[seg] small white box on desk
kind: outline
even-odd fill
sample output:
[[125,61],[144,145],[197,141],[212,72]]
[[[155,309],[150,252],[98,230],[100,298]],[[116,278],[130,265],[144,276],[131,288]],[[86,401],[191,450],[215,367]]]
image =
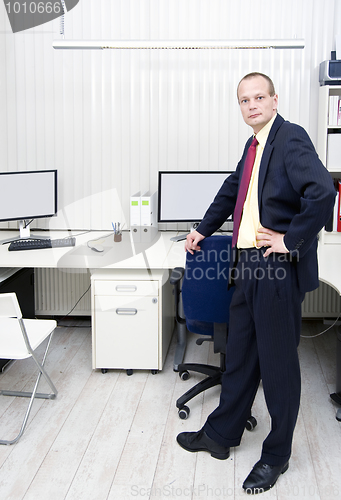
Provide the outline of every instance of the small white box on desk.
[[157,220],[157,192],[151,195],[147,193],[141,197],[141,241],[144,242],[152,241],[155,237],[157,233],[158,229]]
[[141,242],[141,198],[140,193],[136,193],[136,194],[130,197],[130,229],[132,233],[133,238],[135,242]]

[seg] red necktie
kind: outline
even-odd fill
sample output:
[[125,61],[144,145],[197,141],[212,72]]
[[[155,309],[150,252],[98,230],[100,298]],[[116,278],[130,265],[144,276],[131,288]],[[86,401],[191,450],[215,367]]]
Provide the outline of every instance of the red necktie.
[[243,208],[245,200],[249,185],[256,153],[256,147],[258,142],[255,136],[248,150],[244,165],[244,168],[241,180],[236,203],[234,213],[233,235],[232,240],[232,247],[236,246],[239,230]]

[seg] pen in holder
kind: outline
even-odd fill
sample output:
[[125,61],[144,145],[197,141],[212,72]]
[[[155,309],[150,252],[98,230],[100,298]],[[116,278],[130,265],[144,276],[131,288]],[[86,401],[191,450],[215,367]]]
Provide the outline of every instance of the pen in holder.
[[120,223],[112,223],[112,225],[114,232],[114,242],[121,242],[122,240],[122,232],[120,227]]

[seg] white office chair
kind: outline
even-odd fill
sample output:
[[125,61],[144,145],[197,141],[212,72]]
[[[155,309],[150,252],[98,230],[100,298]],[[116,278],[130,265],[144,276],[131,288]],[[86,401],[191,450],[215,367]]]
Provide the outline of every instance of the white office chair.
[[[57,390],[47,374],[44,368],[46,358],[56,324],[56,320],[32,319],[23,319],[19,304],[15,293],[5,293],[0,295],[0,358],[15,360],[24,359],[32,357],[38,368],[39,372],[32,392],[12,391],[0,390],[0,395],[28,397],[30,400],[20,431],[16,438],[12,440],[0,440],[0,444],[10,445],[16,443],[22,435],[26,426],[29,415],[35,398],[54,399],[57,395]],[[38,393],[37,389],[42,374],[50,387],[52,392],[48,394]],[[43,359],[39,362],[34,352],[38,347],[49,336]]]

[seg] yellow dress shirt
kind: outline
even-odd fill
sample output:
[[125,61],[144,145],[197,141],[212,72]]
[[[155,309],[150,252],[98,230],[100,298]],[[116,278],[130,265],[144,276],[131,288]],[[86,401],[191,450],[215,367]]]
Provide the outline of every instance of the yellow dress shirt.
[[261,227],[259,214],[258,191],[258,185],[259,169],[264,148],[271,128],[276,116],[276,114],[256,135],[258,143],[256,151],[256,155],[248,190],[244,204],[243,211],[238,235],[237,248],[250,248],[254,247],[258,248],[256,238],[257,231]]

